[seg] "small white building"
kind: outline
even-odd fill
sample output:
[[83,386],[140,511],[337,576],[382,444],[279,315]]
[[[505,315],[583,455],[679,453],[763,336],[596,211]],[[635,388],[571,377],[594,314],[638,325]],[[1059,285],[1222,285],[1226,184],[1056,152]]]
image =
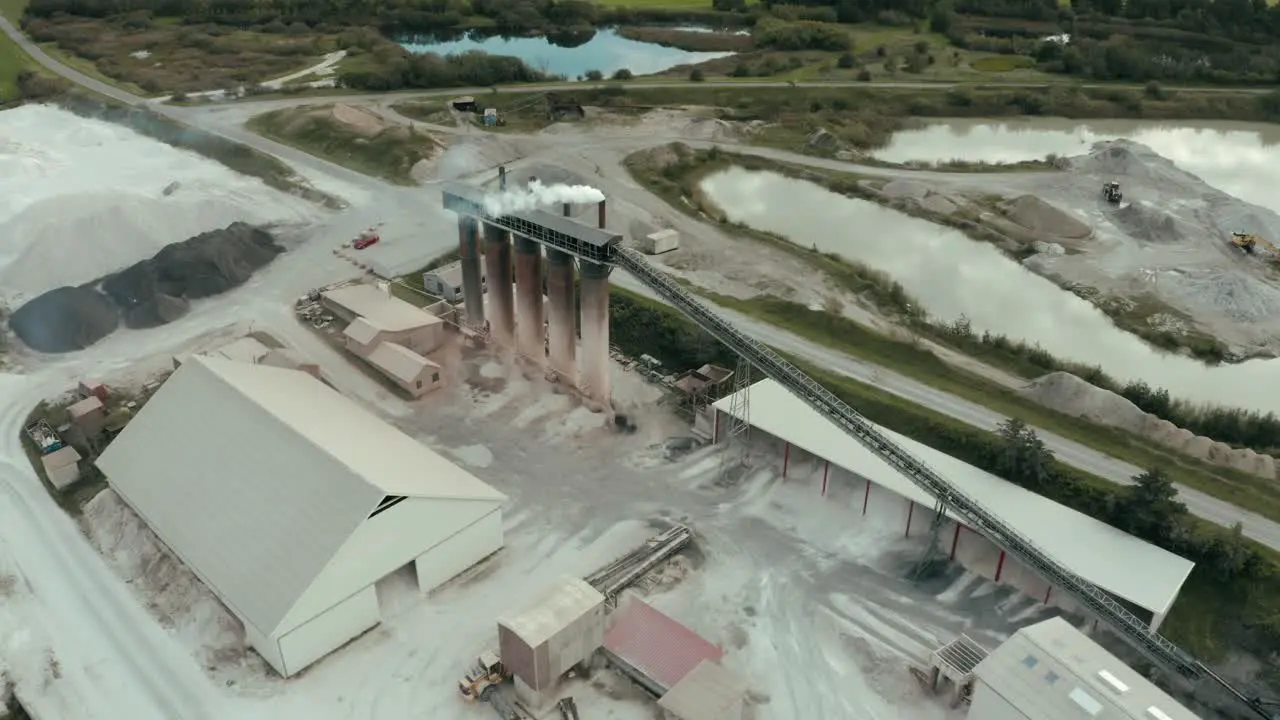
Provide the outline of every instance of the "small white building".
[[652,255],[662,254],[679,248],[679,233],[676,229],[669,229],[660,230],[645,236],[640,244],[643,252]]
[[294,674],[381,622],[376,582],[412,563],[420,592],[428,592],[500,549],[503,543],[501,509],[506,497],[305,372],[198,356],[185,361],[100,457],[97,463],[112,487],[243,624],[249,642],[283,677]]
[[1020,630],[977,665],[969,720],[1085,720],[1092,718],[1139,720],[1200,720],[1197,716],[1061,618],[1053,618]]
[[[433,270],[424,272],[422,280],[425,292],[453,303],[463,300],[463,279],[461,261],[456,261]],[[486,284],[485,269],[486,263],[479,263],[482,287]]]

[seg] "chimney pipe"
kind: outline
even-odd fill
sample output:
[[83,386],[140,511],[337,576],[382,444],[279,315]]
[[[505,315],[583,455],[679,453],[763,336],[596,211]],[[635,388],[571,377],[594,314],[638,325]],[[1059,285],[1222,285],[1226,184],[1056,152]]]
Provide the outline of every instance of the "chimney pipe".
[[605,229],[606,225],[606,200],[601,200],[598,204],[598,225],[600,229]]
[[506,187],[507,172],[504,165],[499,167],[499,176],[500,190],[505,191]]
[[571,216],[571,203],[564,203],[562,207],[564,217],[568,217]]

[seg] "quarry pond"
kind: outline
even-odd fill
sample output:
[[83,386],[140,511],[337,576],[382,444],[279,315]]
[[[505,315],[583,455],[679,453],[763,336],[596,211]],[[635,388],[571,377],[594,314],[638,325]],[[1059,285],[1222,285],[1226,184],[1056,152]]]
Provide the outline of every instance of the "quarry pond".
[[400,44],[414,54],[431,53],[447,55],[479,50],[492,55],[513,56],[522,60],[532,68],[572,80],[596,70],[608,77],[622,68],[636,75],[658,73],[680,65],[690,65],[728,56],[731,52],[697,52],[630,39],[619,34],[614,28],[597,30],[583,43],[581,37],[568,38],[536,37],[513,37],[469,35],[451,39],[416,38]]
[[[733,221],[781,235],[803,246],[833,253],[887,273],[922,303],[930,315],[944,322],[967,316],[976,332],[989,331],[1040,345],[1058,357],[1098,365],[1118,379],[1147,381],[1187,400],[1266,411],[1280,411],[1280,385],[1272,381],[1280,372],[1280,360],[1253,360],[1234,365],[1208,366],[1195,360],[1158,351],[1135,336],[1116,327],[1108,317],[1091,304],[1022,266],[991,244],[974,241],[959,232],[872,203],[835,194],[818,185],[770,172],[731,168],[706,177],[700,189]],[[775,212],[777,206],[790,209],[785,213]]]
[[959,160],[1004,163],[1041,159],[1050,154],[1068,156],[1086,152],[1094,142],[1122,137],[1140,142],[1216,188],[1249,202],[1280,211],[1280,198],[1273,189],[1280,185],[1280,125],[1223,121],[1189,121],[1093,120],[1085,122],[1056,118],[1021,118],[1004,121],[957,119],[929,121],[921,127],[896,133],[888,145],[873,153],[877,159],[897,163]]

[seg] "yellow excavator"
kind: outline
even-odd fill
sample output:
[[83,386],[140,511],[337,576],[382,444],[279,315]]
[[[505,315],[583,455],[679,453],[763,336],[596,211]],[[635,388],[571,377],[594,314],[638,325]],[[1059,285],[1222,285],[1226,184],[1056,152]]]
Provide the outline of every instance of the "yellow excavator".
[[1249,233],[1233,232],[1230,243],[1247,254],[1253,254],[1258,247],[1260,247],[1267,251],[1273,258],[1280,259],[1280,250],[1273,244],[1269,241],[1257,235]]

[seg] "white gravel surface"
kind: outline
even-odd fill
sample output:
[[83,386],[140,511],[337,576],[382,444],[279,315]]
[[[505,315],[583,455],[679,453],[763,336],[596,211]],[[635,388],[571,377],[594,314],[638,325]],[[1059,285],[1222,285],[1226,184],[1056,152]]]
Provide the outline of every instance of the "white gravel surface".
[[20,301],[57,287],[88,282],[149,257],[164,246],[234,222],[299,224],[313,222],[320,213],[313,204],[269,188],[259,180],[242,176],[209,159],[159,143],[116,124],[82,118],[66,111],[39,104],[0,113],[0,299],[15,307]]

